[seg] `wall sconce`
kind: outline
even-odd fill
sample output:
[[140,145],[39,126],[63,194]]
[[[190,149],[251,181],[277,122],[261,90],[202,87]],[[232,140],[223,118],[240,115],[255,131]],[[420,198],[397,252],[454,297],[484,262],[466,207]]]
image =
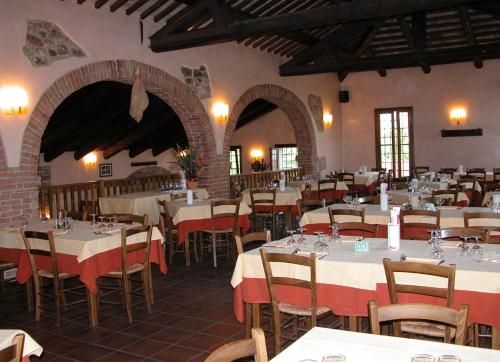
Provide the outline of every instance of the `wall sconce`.
[[250,153],[250,155],[254,161],[255,161],[259,160],[263,158],[263,151],[260,149],[252,149]]
[[222,102],[216,102],[213,106],[212,108],[212,112],[216,120],[220,122],[229,120],[228,119],[229,109],[229,105]]
[[25,90],[19,87],[7,87],[0,89],[0,110],[3,114],[8,115],[22,115],[27,114],[28,110],[27,108],[28,102],[28,98],[27,94]]
[[256,172],[267,170],[266,169],[270,166],[264,162],[263,155],[263,151],[260,149],[252,149],[250,153],[250,155],[254,162],[251,165],[252,170]]
[[83,157],[83,160],[86,167],[90,168],[94,168],[96,165],[97,161],[97,157],[95,153],[93,152],[91,152]]
[[333,115],[330,113],[324,113],[323,116],[323,122],[326,127],[328,127],[332,125],[333,121]]
[[459,126],[462,123],[464,123],[467,115],[466,112],[466,110],[462,108],[455,108],[451,110],[450,115],[450,120],[455,123]]

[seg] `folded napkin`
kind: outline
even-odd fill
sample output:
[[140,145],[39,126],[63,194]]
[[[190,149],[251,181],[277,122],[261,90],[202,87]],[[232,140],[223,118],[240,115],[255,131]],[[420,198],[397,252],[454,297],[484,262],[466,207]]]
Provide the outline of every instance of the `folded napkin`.
[[53,231],[53,235],[55,236],[59,236],[67,234],[67,230],[61,229],[54,229]]
[[442,248],[457,248],[460,244],[462,242],[456,241],[446,241],[442,243]]
[[288,242],[289,239],[285,239],[285,240],[274,241],[269,243],[264,244],[263,247],[284,248],[287,248],[288,246],[287,242]]
[[406,261],[409,262],[415,262],[432,264],[436,265],[440,263],[441,260],[437,259],[420,258],[414,257],[406,257]]
[[353,243],[360,238],[362,237],[360,236],[343,235],[341,237],[341,241],[344,242],[353,242]]
[[314,253],[316,254],[316,258],[319,259],[324,257],[328,255],[329,255],[329,253],[325,251],[326,252],[318,251],[300,251],[296,253],[297,255],[306,256],[310,256],[310,254]]
[[11,226],[8,226],[0,228],[0,231],[7,232],[15,232],[20,230],[20,228],[19,227]]
[[500,263],[500,253],[496,252],[497,251],[493,251],[491,252],[485,253],[482,260],[485,261],[495,263]]

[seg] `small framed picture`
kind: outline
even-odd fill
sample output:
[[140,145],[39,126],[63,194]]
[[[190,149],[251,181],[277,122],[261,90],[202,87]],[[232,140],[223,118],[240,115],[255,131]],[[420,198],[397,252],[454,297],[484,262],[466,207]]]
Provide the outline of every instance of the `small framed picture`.
[[108,177],[112,176],[112,164],[110,163],[107,163],[103,164],[99,164],[99,176],[102,177]]

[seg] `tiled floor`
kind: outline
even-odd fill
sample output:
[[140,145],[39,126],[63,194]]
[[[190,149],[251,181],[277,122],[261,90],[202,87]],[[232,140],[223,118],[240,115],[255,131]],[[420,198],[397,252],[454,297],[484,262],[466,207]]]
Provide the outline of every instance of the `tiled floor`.
[[0,328],[16,328],[25,330],[43,346],[44,352],[41,359],[32,358],[32,361],[164,361],[203,361],[210,351],[227,342],[244,337],[244,326],[235,320],[233,309],[233,292],[230,282],[233,269],[233,263],[224,263],[215,270],[209,263],[191,265],[188,269],[180,263],[170,267],[167,275],[155,272],[154,277],[155,302],[152,313],[148,314],[142,307],[136,307],[133,311],[134,322],[129,324],[124,310],[119,306],[105,306],[100,311],[98,327],[89,327],[86,305],[70,309],[62,313],[60,326],[56,326],[54,318],[47,316],[38,322],[34,322],[34,315],[25,310],[23,293],[9,296],[0,302]]

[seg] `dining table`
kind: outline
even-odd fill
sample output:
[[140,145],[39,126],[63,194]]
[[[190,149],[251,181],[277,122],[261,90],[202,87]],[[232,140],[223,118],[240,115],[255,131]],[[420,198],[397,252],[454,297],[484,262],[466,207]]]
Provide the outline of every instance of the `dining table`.
[[[417,206],[421,201],[432,198],[432,193],[428,192],[420,191],[412,192],[407,189],[401,190],[388,190],[387,192],[393,204],[402,204],[407,203],[413,206]],[[470,201],[468,197],[465,192],[459,192],[457,199],[457,206],[465,207],[468,206]],[[453,196],[452,192],[450,192],[450,196]],[[438,196],[436,197],[443,197],[443,195]]]
[[[310,182],[302,180],[292,180],[287,182],[287,186],[299,188],[302,193],[305,191],[307,184],[311,185],[310,199],[317,200],[323,199],[340,200],[345,196],[346,196],[349,190],[346,184],[342,181],[337,181],[336,190],[334,195],[330,192],[323,192],[321,195],[318,188],[318,180],[313,180]],[[322,189],[328,188],[332,188],[336,185],[327,183],[322,185]]]
[[[154,225],[158,225],[159,223],[160,214],[157,200],[164,200],[168,201],[172,200],[172,195],[187,192],[186,190],[170,190],[168,191],[149,191],[130,193],[99,198],[99,202],[100,212],[103,214],[121,214],[148,215],[148,221]],[[206,189],[202,188],[198,188],[193,190],[194,199],[205,200],[209,198],[209,195]]]
[[18,334],[24,334],[24,339],[22,356],[24,362],[28,362],[30,357],[34,355],[35,356],[39,357],[43,354],[43,349],[29,334],[22,330],[14,329],[0,329],[0,350],[9,347],[12,343],[12,338]]
[[[453,304],[456,309],[463,304],[470,305],[470,322],[493,326],[493,348],[500,349],[500,314],[497,309],[500,302],[500,244],[482,244],[482,255],[463,254],[457,242],[443,248],[444,257],[438,260],[424,241],[412,240],[401,240],[399,250],[389,250],[387,238],[364,238],[368,245],[368,251],[355,251],[355,243],[358,237],[352,236],[342,236],[341,241],[327,241],[327,246],[316,263],[317,298],[318,306],[328,307],[336,315],[349,317],[349,326],[352,331],[357,329],[356,317],[368,316],[368,302],[375,299],[379,305],[386,305],[390,303],[383,262],[384,257],[399,262],[405,255],[405,260],[436,264],[442,260],[442,265],[456,264],[455,290]],[[259,247],[239,255],[233,273],[231,284],[234,289],[234,305],[236,318],[241,322],[245,320],[244,303],[251,303],[253,312],[252,322],[254,327],[259,326],[260,320],[259,305],[270,302],[266,280]],[[298,247],[296,243],[289,245],[290,237],[262,245],[270,253],[302,254],[308,255],[316,250],[314,243],[318,240],[318,236],[304,235],[304,242]],[[282,286],[277,292],[277,298],[282,302],[307,307],[310,303],[310,295],[306,289],[286,286]],[[447,288],[446,279],[423,275],[404,274],[397,278],[400,283],[423,285],[441,288]],[[276,267],[276,275],[283,277],[309,278],[309,270],[299,265],[281,265]],[[410,294],[400,295],[400,303],[420,302],[443,305],[443,300]]]
[[[297,201],[302,199],[302,195],[301,191],[299,187],[290,186],[286,186],[283,190],[276,188],[276,193],[275,210],[278,212],[289,212],[297,215]],[[250,191],[251,190],[247,189],[241,192],[242,201],[251,207],[252,203],[251,198]],[[268,198],[268,196],[263,194],[256,194],[253,196],[257,199]],[[258,208],[266,209],[267,206],[260,204]]]
[[[387,237],[387,225],[390,221],[390,209],[393,207],[400,207],[400,205],[390,205],[387,211],[382,210],[379,204],[366,204],[355,207],[345,204],[334,204],[329,206],[310,211],[304,213],[300,221],[300,226],[306,229],[305,233],[312,234],[317,231],[328,233],[330,225],[329,208],[338,209],[350,209],[365,210],[365,222],[369,224],[375,224],[379,225],[378,229],[377,236],[382,237]],[[440,228],[464,227],[464,212],[474,213],[475,212],[491,212],[491,209],[483,207],[469,207],[447,206],[442,206],[437,208],[441,212],[440,223]],[[500,226],[498,219],[487,219],[485,222],[490,226]],[[360,221],[352,216],[345,216],[340,222]],[[497,232],[492,232],[493,238],[498,238]]]
[[[55,222],[51,218],[43,223],[39,221],[28,224],[26,230],[45,232],[52,230],[54,235],[54,241],[59,272],[68,273],[78,275],[80,280],[86,287],[89,306],[89,320],[92,325],[97,325],[97,294],[98,290],[97,283],[98,278],[110,272],[121,268],[121,228],[131,228],[136,225],[115,224],[112,230],[103,231],[91,222],[74,220],[69,221],[71,227],[67,230],[55,229]],[[27,283],[32,276],[32,269],[22,236],[20,228],[16,226],[2,226],[0,230],[0,259],[16,263],[18,268],[16,278],[19,283]],[[164,238],[157,227],[153,227],[150,251],[150,262],[158,264],[161,272],[166,273],[167,269],[163,247]],[[144,256],[144,251],[140,250],[128,254],[128,263],[138,263],[142,261]],[[39,256],[37,260],[38,267],[50,270],[50,258]],[[131,243],[140,242],[144,240],[145,233],[141,233],[131,236]],[[34,241],[36,246],[49,251],[48,243]]]
[[[466,176],[467,174],[466,172],[454,171],[453,174],[452,178],[457,181],[460,180],[461,176]],[[490,182],[493,181],[494,177],[494,175],[493,171],[486,171],[486,175],[485,180],[486,182]],[[431,171],[430,171],[422,174],[420,174],[427,177],[431,176]],[[438,171],[436,174],[438,178],[440,174]]]
[[[212,225],[211,212],[211,200],[197,200],[190,204],[185,200],[182,199],[166,202],[173,222],[177,229],[177,243],[185,245],[186,259],[186,265],[190,265],[189,234],[204,230],[210,230]],[[250,229],[250,222],[249,215],[253,212],[250,208],[243,200],[240,204],[237,226],[245,232]],[[232,227],[232,219],[229,217],[217,219],[216,228],[221,229]],[[229,206],[220,206],[217,211],[220,213],[227,213],[234,212],[234,207]]]
[[460,362],[495,362],[500,361],[500,351],[489,349],[448,344],[432,341],[355,332],[328,328],[314,327],[302,336],[274,358],[270,362],[289,362],[312,361],[321,362],[325,356],[340,355],[344,356],[346,362],[410,362],[414,356],[423,354],[432,355],[437,362],[440,356],[451,355],[460,358]]

